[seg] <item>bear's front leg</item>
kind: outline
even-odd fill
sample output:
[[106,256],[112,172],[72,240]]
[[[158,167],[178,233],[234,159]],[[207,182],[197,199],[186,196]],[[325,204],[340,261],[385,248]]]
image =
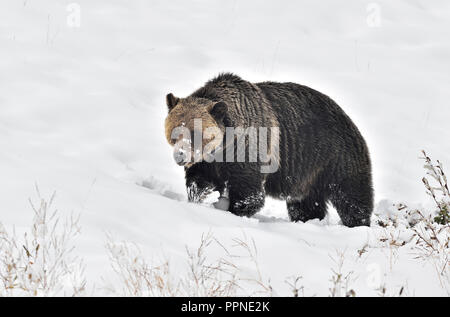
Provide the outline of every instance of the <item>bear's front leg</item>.
[[187,193],[188,199],[189,202],[200,203],[211,193],[214,191],[214,187],[209,183],[199,183],[195,181],[191,181],[186,184]]
[[263,208],[265,201],[265,193],[262,184],[261,174],[257,173],[244,173],[237,173],[232,176],[228,183],[229,201],[229,211],[236,215],[250,217],[257,213]]
[[210,194],[216,189],[216,187],[209,176],[210,171],[206,166],[198,164],[198,166],[194,165],[194,166],[190,168],[185,170],[186,185],[188,200],[189,202],[200,203]]

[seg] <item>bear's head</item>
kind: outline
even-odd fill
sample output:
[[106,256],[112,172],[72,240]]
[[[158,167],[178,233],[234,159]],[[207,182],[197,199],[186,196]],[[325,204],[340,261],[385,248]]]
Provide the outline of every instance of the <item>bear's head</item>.
[[216,102],[206,99],[193,97],[183,98],[177,98],[172,94],[168,94],[166,100],[168,111],[168,115],[165,121],[165,132],[168,143],[173,146],[174,158],[178,165],[188,167],[200,161],[212,161],[214,152],[221,148],[224,139],[225,129],[224,120],[227,110],[227,105],[223,102]]

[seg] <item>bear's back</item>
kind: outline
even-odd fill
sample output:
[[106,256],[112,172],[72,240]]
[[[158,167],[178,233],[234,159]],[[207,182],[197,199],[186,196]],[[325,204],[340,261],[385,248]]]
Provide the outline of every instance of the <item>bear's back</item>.
[[366,166],[368,162],[368,151],[364,140],[356,126],[343,110],[329,97],[309,87],[293,83],[264,82],[256,84],[263,92],[277,118],[280,128],[280,159],[281,167],[277,173],[268,176],[268,190],[274,192],[271,194],[282,194],[288,192],[290,187],[306,179],[314,178],[319,171],[328,171],[325,175],[333,174],[336,166],[351,173],[359,171],[358,163],[350,158],[357,156],[363,158],[362,166]]

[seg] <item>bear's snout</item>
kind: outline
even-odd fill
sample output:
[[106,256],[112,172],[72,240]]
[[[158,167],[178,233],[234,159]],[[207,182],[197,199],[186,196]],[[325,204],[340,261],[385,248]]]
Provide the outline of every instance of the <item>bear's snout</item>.
[[191,161],[191,143],[190,139],[182,138],[180,138],[176,143],[174,147],[173,154],[174,159],[176,163],[180,166],[184,166]]
[[187,160],[187,156],[185,151],[181,149],[179,150],[174,151],[173,155],[176,163],[180,166],[184,166],[188,163]]

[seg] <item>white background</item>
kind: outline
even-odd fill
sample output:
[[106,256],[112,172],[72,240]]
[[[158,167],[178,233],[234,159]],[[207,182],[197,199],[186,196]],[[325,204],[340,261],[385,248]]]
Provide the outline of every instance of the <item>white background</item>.
[[[176,263],[184,260],[184,245],[197,246],[201,233],[210,230],[225,243],[243,232],[257,240],[261,268],[280,294],[289,294],[284,279],[293,274],[303,275],[308,294],[327,295],[332,264],[329,256],[336,249],[348,251],[350,264],[359,277],[355,287],[359,296],[377,294],[366,284],[368,263],[378,263],[393,288],[407,284],[411,295],[444,295],[433,268],[417,261],[405,249],[394,266],[388,265],[387,252],[377,245],[377,228],[346,229],[333,217],[304,224],[287,223],[284,203],[269,201],[263,212],[253,219],[244,219],[204,206],[189,205],[185,201],[183,170],[175,164],[164,136],[165,96],[169,91],[180,97],[188,95],[220,72],[231,71],[250,81],[290,81],[308,85],[330,96],[350,115],[367,140],[373,161],[376,201],[387,200],[431,207],[420,180],[424,173],[419,157],[421,149],[450,166],[450,89],[450,3],[446,1],[377,1],[374,7],[367,1],[146,1],[79,1],[79,28],[67,1],[1,0],[0,9],[0,223],[20,228],[29,224],[33,215],[27,199],[35,197],[34,184],[46,195],[57,192],[56,205],[61,213],[80,212],[83,231],[77,242],[77,252],[85,258],[90,285],[101,285],[100,278],[110,276],[104,243],[106,230],[121,240],[138,242],[149,256],[165,253]],[[356,250],[368,242],[373,247],[365,263],[353,262]]]

